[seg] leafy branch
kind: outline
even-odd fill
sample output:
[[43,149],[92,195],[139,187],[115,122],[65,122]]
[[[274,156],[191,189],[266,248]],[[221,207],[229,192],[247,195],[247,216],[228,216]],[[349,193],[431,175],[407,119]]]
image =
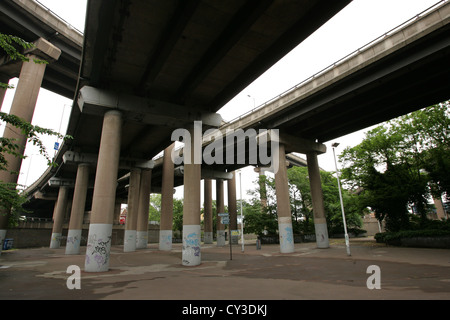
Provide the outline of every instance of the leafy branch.
[[[34,47],[34,44],[26,41],[17,36],[7,35],[0,32],[0,47],[6,54],[12,60],[20,60],[24,62],[28,62],[29,58],[20,51],[31,49]],[[11,85],[0,82],[0,88],[9,89],[15,88]],[[42,59],[34,58],[33,61],[38,64],[48,64],[48,62]]]

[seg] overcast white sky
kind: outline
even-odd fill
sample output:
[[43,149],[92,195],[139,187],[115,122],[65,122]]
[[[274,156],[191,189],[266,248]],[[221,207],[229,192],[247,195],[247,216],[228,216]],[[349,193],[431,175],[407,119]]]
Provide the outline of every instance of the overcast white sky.
[[[246,88],[224,107],[219,112],[225,120],[230,120],[278,95],[369,42],[438,2],[438,0],[355,0],[345,8],[259,78],[252,84]],[[41,88],[34,115],[33,124],[56,130],[65,134],[72,101]],[[39,2],[54,12],[78,30],[83,31],[86,4],[87,0],[39,0]],[[37,180],[47,167],[45,159],[37,154],[37,150],[27,146],[26,153],[29,157],[23,161],[19,183],[28,185]],[[363,131],[335,139],[341,144],[336,150],[338,155],[345,147],[357,145],[363,138]],[[319,156],[319,165],[326,170],[334,172],[335,168],[331,146],[334,141],[330,141],[327,145],[328,150],[326,154]],[[258,177],[251,166],[243,170],[243,196],[246,197],[246,190],[254,188],[252,182]],[[8,113],[14,94],[14,90],[8,90],[1,110]],[[52,156],[55,139],[45,139],[48,151]],[[176,198],[182,198],[183,194],[177,189]],[[239,199],[239,180],[237,193]],[[9,83],[17,83],[15,79]]]

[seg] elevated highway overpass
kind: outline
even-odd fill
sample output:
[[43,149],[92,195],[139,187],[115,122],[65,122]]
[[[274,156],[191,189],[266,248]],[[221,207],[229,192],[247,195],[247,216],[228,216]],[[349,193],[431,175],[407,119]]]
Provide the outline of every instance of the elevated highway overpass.
[[[90,181],[96,180],[92,197],[94,234],[107,236],[107,231],[95,229],[110,224],[113,200],[121,190],[115,188],[118,178],[127,176],[133,166],[151,159],[171,144],[171,134],[176,127],[189,127],[193,120],[203,120],[208,127],[218,127],[223,133],[228,129],[279,129],[284,153],[301,152],[307,154],[311,181],[315,202],[316,235],[327,241],[316,155],[325,151],[323,142],[417,109],[448,99],[449,85],[449,26],[450,6],[444,2],[317,75],[253,111],[229,123],[219,123],[215,113],[236,94],[344,6],[348,1],[327,2],[328,7],[313,1],[283,3],[268,1],[237,2],[223,6],[215,2],[189,1],[181,2],[141,2],[113,1],[89,1],[80,71],[68,132],[74,139],[63,145],[56,157],[58,168],[49,170],[29,188],[30,193],[50,194],[49,178],[75,180],[79,167],[62,163],[67,150],[82,155],[99,153],[96,171],[91,169]],[[188,233],[198,237],[200,165],[185,166],[183,182],[185,189],[185,223]],[[188,246],[183,255],[183,264],[198,264],[200,248]],[[231,172],[247,164],[215,164],[208,169],[220,172]],[[289,208],[279,208],[280,230],[288,230]],[[286,204],[286,178],[276,176],[282,199],[278,204]],[[152,170],[155,177],[165,174],[161,160]],[[164,179],[152,179],[152,186],[164,188]],[[100,195],[103,189],[110,189],[114,184],[113,193]],[[122,181],[132,187],[132,174]],[[280,239],[290,235],[280,231]],[[113,170],[104,170],[113,162]],[[93,264],[85,267],[93,272]],[[174,112],[183,116],[173,118]],[[119,166],[122,160],[129,165]],[[98,256],[105,261],[109,256]],[[149,13],[153,19],[147,19]]]
[[[83,55],[77,92],[85,86],[100,88],[107,93],[127,95],[167,115],[184,112],[183,118],[202,119],[202,115],[212,115],[241,90],[346,5],[350,1],[337,1],[324,6],[316,1],[294,2],[283,4],[273,1],[237,1],[221,5],[217,2],[187,1],[180,2],[138,2],[134,4],[119,2],[92,1],[88,3]],[[31,194],[36,192],[40,208],[44,206],[41,200],[56,197],[57,189],[47,183],[52,177],[75,180],[77,166],[63,165],[63,155],[67,150],[97,155],[100,142],[103,110],[87,112],[80,109],[76,98],[67,131],[74,139],[62,145],[56,157],[58,168],[49,168],[40,179],[28,188]],[[171,143],[170,136],[173,130],[188,123],[165,118],[162,124],[146,123],[142,114],[134,113],[133,118],[125,116],[121,141],[121,153],[124,158],[146,160],[151,159]],[[161,180],[151,179],[155,191],[161,189]],[[129,168],[121,170],[119,177],[129,173]],[[158,163],[152,174],[157,177],[159,168]],[[149,107],[150,121],[156,117]],[[144,15],[151,10],[151,20]],[[127,190],[119,188],[125,196]],[[92,171],[92,181],[95,175]]]
[[[33,42],[40,38],[48,40],[54,45],[61,50],[61,54],[58,60],[49,64],[44,75],[41,87],[70,99],[74,99],[76,86],[78,78],[83,42],[83,36],[82,32],[76,29],[69,24],[35,1],[25,0],[9,0],[0,2],[0,10],[1,32],[5,34],[17,36],[29,42]],[[1,56],[3,52],[0,55],[0,81],[5,82],[12,78],[20,76],[21,63],[14,61],[10,61]]]

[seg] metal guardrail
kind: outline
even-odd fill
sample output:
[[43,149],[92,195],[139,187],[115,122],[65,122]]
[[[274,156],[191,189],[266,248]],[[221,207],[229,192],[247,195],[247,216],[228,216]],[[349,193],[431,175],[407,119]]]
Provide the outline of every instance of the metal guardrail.
[[436,8],[449,0],[442,0],[426,9],[415,16],[409,19],[378,37],[359,48],[340,59],[309,77],[290,88],[278,95],[268,100],[262,104],[229,121],[225,121],[227,126],[228,125],[238,121],[247,116],[261,109],[271,103],[285,96],[301,86],[306,83],[314,79],[330,70],[335,67],[339,64],[358,54],[369,47],[379,42],[388,36],[423,16]]
[[53,11],[47,7],[38,0],[34,0],[34,2],[38,3],[43,8],[54,16],[56,17],[63,22],[72,29],[76,31],[80,34],[83,35],[83,32],[78,29],[74,26],[61,17]]

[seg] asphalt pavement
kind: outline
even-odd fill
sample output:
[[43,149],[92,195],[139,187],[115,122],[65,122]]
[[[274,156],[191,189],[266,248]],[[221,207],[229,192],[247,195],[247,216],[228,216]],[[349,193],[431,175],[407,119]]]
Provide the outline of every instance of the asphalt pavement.
[[[122,246],[112,246],[109,271],[102,273],[87,273],[83,271],[85,246],[80,255],[65,255],[65,248],[53,249],[46,248],[14,249],[2,252],[0,259],[0,300],[159,300],[199,301],[330,300],[450,300],[450,249],[438,249],[392,247],[375,243],[372,238],[350,239],[351,256],[347,255],[343,240],[330,240],[330,248],[318,249],[314,243],[295,243],[295,253],[281,254],[278,245],[262,245],[258,251],[254,242],[246,244],[243,253],[241,245],[234,245],[230,256],[230,246],[203,245],[201,249],[202,262],[200,266],[188,267],[181,265],[181,244],[174,244],[171,252],[158,251],[157,244],[149,244],[148,248],[125,253]],[[208,309],[194,309],[181,309],[176,312],[200,312]]]

